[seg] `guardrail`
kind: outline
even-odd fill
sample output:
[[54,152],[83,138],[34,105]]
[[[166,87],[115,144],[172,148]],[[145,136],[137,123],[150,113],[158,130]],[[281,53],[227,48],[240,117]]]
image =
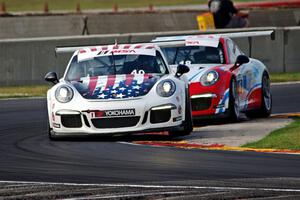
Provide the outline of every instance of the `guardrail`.
[[[43,79],[46,72],[51,71],[56,71],[61,77],[71,54],[65,54],[56,56],[54,51],[56,46],[67,46],[113,44],[117,38],[118,43],[129,43],[146,42],[158,36],[178,35],[187,34],[198,34],[204,32],[196,31],[178,31],[176,32],[155,32],[145,33],[123,34],[94,35],[86,36],[49,37],[25,39],[8,39],[0,40],[0,75],[1,73],[0,85],[38,84],[45,83]],[[256,28],[213,31],[208,33],[240,31],[271,30],[275,30],[275,36],[274,40],[264,37],[259,37],[251,39],[252,49],[252,57],[259,59],[265,63],[271,72],[300,72],[300,59],[298,51],[300,44],[300,27],[279,28],[269,27],[267,28]],[[235,39],[238,44],[245,53],[249,54],[249,42],[247,37],[242,39]]]
[[[66,36],[90,34],[106,34],[121,33],[144,32],[169,31],[179,31],[194,30],[198,29],[197,16],[203,11],[197,10],[189,10],[173,11],[163,10],[165,11],[153,12],[126,12],[108,13],[82,14],[39,16],[30,16],[0,17],[0,38],[26,38],[37,37],[60,36]],[[249,15],[250,27],[259,27],[272,26],[276,27],[291,26],[297,26],[300,22],[300,9],[283,9],[281,10],[250,10]]]

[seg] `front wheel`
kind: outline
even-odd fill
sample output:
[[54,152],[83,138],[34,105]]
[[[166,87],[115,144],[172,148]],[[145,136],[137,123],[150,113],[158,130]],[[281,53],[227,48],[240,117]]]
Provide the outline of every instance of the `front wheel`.
[[191,134],[191,133],[193,130],[193,122],[192,118],[191,103],[189,96],[189,93],[187,93],[185,109],[185,120],[183,122],[182,126],[182,130],[176,131],[170,131],[169,134],[171,137],[184,136]]
[[270,80],[267,72],[265,72],[263,73],[262,82],[261,102],[261,106],[259,109],[251,110],[246,112],[246,116],[250,118],[259,118],[266,117],[270,116],[272,108],[272,97],[270,89]]
[[49,124],[48,126],[48,136],[51,141],[57,141],[61,138],[57,136],[56,136],[52,128],[50,128]]
[[230,83],[229,96],[229,119],[233,121],[238,121],[240,116],[239,101],[238,91],[237,86],[237,82],[235,78],[232,78]]

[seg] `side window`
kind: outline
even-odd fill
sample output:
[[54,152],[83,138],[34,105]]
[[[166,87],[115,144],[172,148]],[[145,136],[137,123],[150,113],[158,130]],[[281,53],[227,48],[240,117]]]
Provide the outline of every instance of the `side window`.
[[240,50],[238,46],[236,44],[237,56],[240,55],[244,55],[244,53]]
[[243,54],[236,44],[231,40],[229,39],[228,38],[227,43],[229,55],[229,59],[230,63],[234,63],[236,60],[237,56],[241,55],[242,54]]
[[175,47],[176,48],[172,47],[164,47],[166,48],[162,48],[162,52],[163,52],[168,62],[168,64],[174,64],[174,62],[176,54],[177,48]]
[[159,71],[163,74],[169,73],[167,69],[167,67],[162,57],[162,56],[159,51],[156,51],[156,58],[159,69]]
[[231,63],[235,63],[237,55],[236,54],[237,49],[235,44],[229,39],[228,39],[226,43],[227,43],[228,54],[229,58],[229,62]]

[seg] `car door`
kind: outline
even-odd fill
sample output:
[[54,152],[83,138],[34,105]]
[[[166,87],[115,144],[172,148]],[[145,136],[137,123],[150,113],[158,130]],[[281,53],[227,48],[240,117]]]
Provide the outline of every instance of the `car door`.
[[[250,62],[242,65],[234,71],[237,81],[237,86],[239,97],[240,105],[240,109],[243,110],[247,108],[248,103],[247,99],[250,91],[253,86],[254,82],[252,81],[253,79],[252,67],[251,60]],[[234,42],[230,39],[227,39],[227,44],[229,60],[230,63],[235,63],[237,56],[243,54],[243,53]]]

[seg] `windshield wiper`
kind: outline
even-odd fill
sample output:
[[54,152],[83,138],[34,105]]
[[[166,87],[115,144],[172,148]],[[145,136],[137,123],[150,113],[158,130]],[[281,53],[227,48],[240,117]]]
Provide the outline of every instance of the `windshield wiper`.
[[116,75],[116,67],[115,63],[114,54],[115,53],[111,52],[112,54],[113,63],[114,71],[114,75]]

